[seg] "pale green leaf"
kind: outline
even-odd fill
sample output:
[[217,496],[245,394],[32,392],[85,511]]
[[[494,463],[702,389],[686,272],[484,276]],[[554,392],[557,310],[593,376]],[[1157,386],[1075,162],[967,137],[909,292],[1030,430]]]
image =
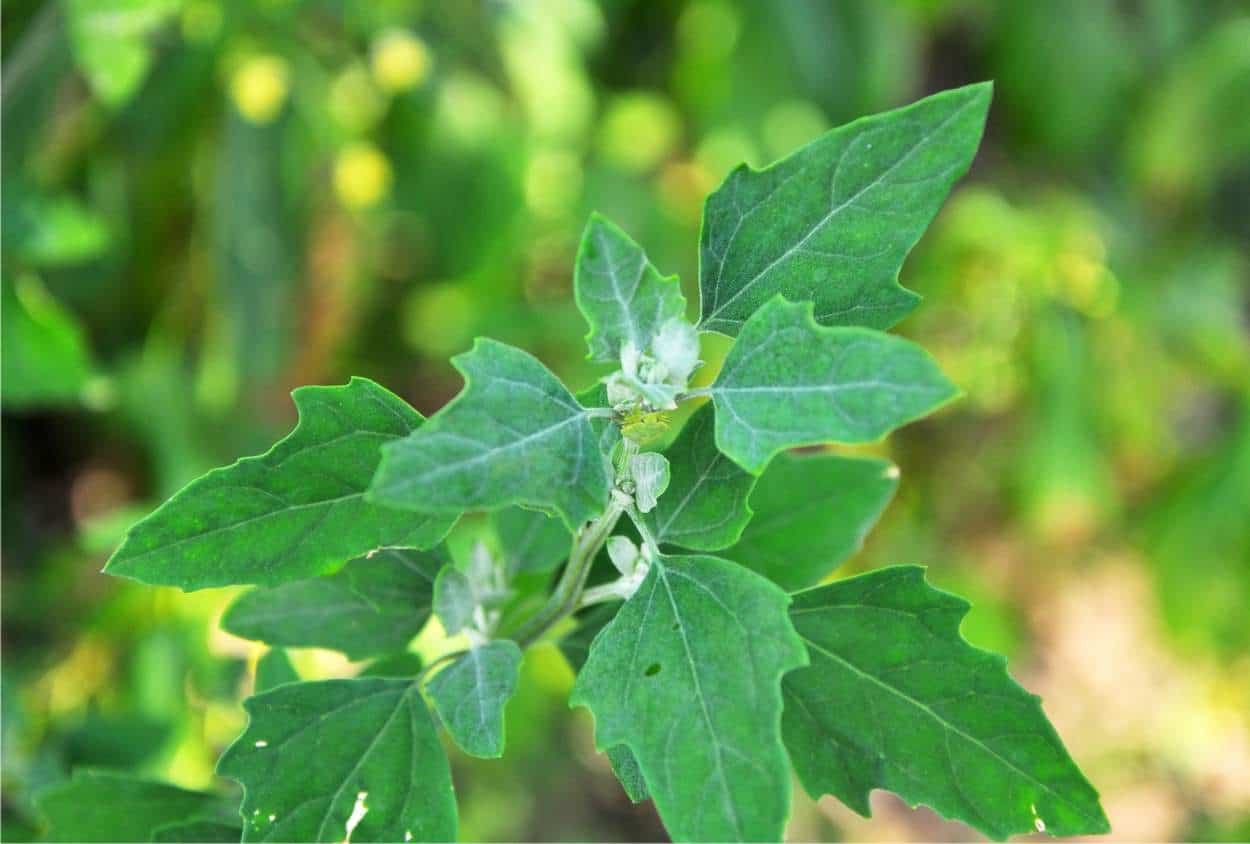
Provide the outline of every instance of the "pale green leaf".
[[676,277],[663,277],[647,259],[643,249],[619,228],[598,214],[593,214],[585,229],[575,264],[574,290],[576,302],[591,329],[586,338],[592,359],[603,362],[619,363],[621,346],[630,342],[637,351],[648,351],[661,326],[669,319],[683,317],[685,309],[685,301]]
[[133,528],[104,571],[155,585],[172,585],[188,590],[236,584],[272,585],[331,573],[355,557],[381,547],[431,547],[441,539],[455,519],[449,515],[422,515],[395,511],[367,500],[364,495],[380,458],[380,446],[412,433],[422,422],[422,416],[398,398],[370,380],[355,378],[346,386],[300,388],[292,394],[301,418],[295,430],[262,456],[247,458],[198,478]]
[[819,323],[887,328],[907,314],[920,298],[898,285],[896,277],[905,257],[932,219],[955,181],[968,169],[978,146],[991,96],[991,85],[983,83],[940,93],[905,108],[867,117],[833,130],[762,172],[739,166],[706,201],[700,246],[701,329],[734,336],[756,310],[780,293],[793,301],[813,301]]
[[552,571],[568,556],[573,537],[560,520],[541,512],[519,507],[512,507],[494,513],[495,530],[500,542],[507,571],[511,574],[522,573],[540,573]]
[[427,685],[427,692],[444,725],[453,739],[466,753],[482,758],[496,758],[502,756],[505,743],[504,709],[517,687],[522,656],[519,648],[513,641],[499,640],[472,649],[434,676]]
[[241,637],[287,647],[319,647],[340,651],[354,661],[402,650],[427,622],[431,611],[434,577],[449,560],[442,550],[382,549],[351,561],[334,575],[291,582],[272,588],[253,589],[238,598],[222,616],[222,628]]
[[49,824],[44,840],[52,842],[96,842],[149,841],[157,829],[212,814],[220,808],[223,799],[215,795],[190,791],[120,773],[100,771],[78,770],[71,780],[44,789],[35,797],[36,808]]
[[624,743],[634,754],[664,825],[674,840],[780,840],[789,810],[790,767],[780,738],[780,676],[806,662],[804,650],[787,617],[788,598],[776,585],[736,564],[710,557],[663,557],[654,561],[644,582],[591,645],[589,657],[574,686],[570,704],[587,706],[595,716],[597,746],[604,749]]
[[454,566],[447,566],[438,574],[433,591],[433,607],[435,613],[447,634],[453,635],[465,628],[473,626],[473,616],[478,603],[472,584],[467,576]]
[[752,516],[747,499],[757,479],[716,449],[713,406],[709,403],[698,409],[665,452],[671,466],[671,478],[667,491],[658,500],[656,508],[644,518],[659,542],[702,551],[714,551],[733,545]]
[[250,717],[248,728],[222,756],[217,772],[243,784],[244,841],[452,841],[457,835],[456,807],[448,763],[433,723],[415,682],[375,677],[286,684],[244,702]]
[[291,662],[288,653],[282,648],[270,648],[257,662],[254,681],[254,692],[258,694],[287,683],[299,682],[301,678]]
[[896,490],[898,471],[889,461],[825,455],[801,455],[785,453],[773,457],[749,497],[754,513],[737,543],[723,555],[754,570],[791,592],[816,584],[860,546]]
[[865,816],[869,813],[868,793],[876,787],[893,791],[912,804],[924,803],[948,818],[959,819],[994,838],[1037,831],[1058,835],[1094,834],[1109,831],[1097,794],[1073,762],[1043,712],[1038,698],[1024,690],[1007,674],[1004,658],[970,646],[959,634],[959,624],[969,607],[966,601],[928,586],[921,567],[900,565],[796,594],[790,614],[810,653],[811,665],[785,677],[784,737],[799,778],[813,798],[829,792]]
[[526,352],[491,340],[478,339],[471,351],[453,358],[453,363],[466,379],[462,392],[407,439],[388,446],[369,494],[375,501],[423,512],[452,514],[468,509],[494,509],[518,503],[559,512],[571,530],[599,513],[606,504],[610,483],[589,414],[546,367]]
[[877,440],[892,430],[923,416],[958,394],[925,350],[902,338],[867,329],[847,327],[825,328],[814,323],[811,303],[790,303],[779,297],[760,309],[744,326],[711,390],[716,410],[716,443],[719,449],[749,471],[759,474],[773,454],[785,448],[830,442],[861,443]]
[[669,462],[661,453],[645,452],[633,456],[630,460],[630,473],[635,489],[634,495],[638,510],[643,513],[649,513],[656,507],[658,498],[663,495],[669,485],[671,477]]

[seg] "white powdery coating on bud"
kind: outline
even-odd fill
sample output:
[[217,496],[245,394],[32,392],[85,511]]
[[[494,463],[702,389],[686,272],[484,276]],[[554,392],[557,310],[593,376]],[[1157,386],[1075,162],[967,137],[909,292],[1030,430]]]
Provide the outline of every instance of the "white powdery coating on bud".
[[631,379],[637,378],[639,363],[643,352],[635,346],[632,341],[627,341],[622,345],[620,353],[621,365],[621,372]]
[[609,557],[613,564],[622,575],[627,577],[634,571],[638,561],[639,550],[629,538],[624,536],[613,536],[608,539],[606,546]]
[[654,452],[645,452],[632,457],[630,463],[630,472],[635,485],[635,501],[639,510],[644,513],[650,512],[656,505],[658,497],[666,490],[670,480],[670,470],[669,461],[661,454]]
[[676,317],[665,322],[653,340],[651,346],[654,357],[668,382],[684,388],[691,374],[698,364],[699,345],[697,330],[683,319]]

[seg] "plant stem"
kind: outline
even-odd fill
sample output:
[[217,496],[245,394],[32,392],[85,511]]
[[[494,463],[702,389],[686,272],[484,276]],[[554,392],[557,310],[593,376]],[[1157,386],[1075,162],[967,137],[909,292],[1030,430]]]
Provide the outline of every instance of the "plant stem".
[[539,639],[557,623],[578,609],[585,583],[595,557],[616,525],[627,504],[614,493],[607,509],[602,515],[579,530],[563,573],[547,603],[532,617],[516,630],[511,637],[523,650]]
[[626,508],[626,512],[632,522],[639,533],[651,555],[652,559],[658,558],[660,554],[658,543],[654,535],[635,507],[631,504]]

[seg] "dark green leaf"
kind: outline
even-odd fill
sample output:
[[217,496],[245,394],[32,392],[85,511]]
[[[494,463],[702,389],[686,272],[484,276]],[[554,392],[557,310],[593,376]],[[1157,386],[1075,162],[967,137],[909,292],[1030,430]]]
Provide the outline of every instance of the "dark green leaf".
[[572,540],[571,534],[560,520],[538,511],[517,507],[497,511],[494,517],[496,532],[499,539],[507,570],[511,574],[522,573],[542,573],[554,570],[568,555]]
[[334,575],[297,581],[270,588],[253,589],[241,596],[228,608],[221,621],[223,629],[242,637],[285,647],[318,647],[342,651],[349,659],[358,660],[402,650],[429,620],[435,575],[449,561],[443,551],[388,548],[351,561]]
[[887,328],[907,314],[920,298],[898,285],[896,276],[905,258],[936,213],[954,183],[968,168],[976,152],[991,97],[991,85],[983,83],[940,93],[905,108],[865,118],[833,130],[773,166],[758,172],[741,165],[707,198],[700,247],[701,328],[734,336],[755,311],[781,293],[792,301],[813,301],[820,324]]
[[6,277],[1,282],[0,321],[0,402],[7,409],[78,403],[91,374],[91,366],[82,330],[75,318],[57,303],[37,281],[28,277],[15,282]]
[[779,297],[760,309],[744,326],[711,390],[716,410],[716,443],[720,450],[750,472],[759,474],[773,454],[785,448],[830,442],[861,443],[877,440],[888,432],[922,416],[954,397],[958,393],[923,348],[900,338],[868,329],[844,327],[826,328],[814,323],[811,303],[790,303]]
[[248,728],[223,755],[217,772],[241,783],[246,791],[241,809],[245,825],[244,841],[450,841],[457,837],[456,807],[447,759],[416,683],[400,679],[358,678],[284,685],[248,700],[244,705],[250,716]]
[[655,510],[646,515],[646,521],[659,542],[704,551],[719,550],[735,543],[751,516],[747,498],[756,481],[755,476],[743,470],[718,450],[715,443],[713,406],[709,403],[695,411],[675,440],[664,453],[670,461],[671,478],[667,491],[659,499]]
[[434,676],[427,685],[427,692],[450,735],[465,752],[481,758],[496,758],[503,755],[505,740],[504,711],[517,686],[522,656],[519,648],[513,641],[499,640],[472,649]]
[[892,496],[897,485],[898,470],[887,461],[826,455],[801,455],[782,453],[773,458],[751,493],[750,503],[754,513],[737,543],[723,555],[754,570],[791,592],[815,584],[860,547]]
[[624,743],[634,754],[664,824],[674,840],[747,840],[780,839],[789,810],[790,770],[780,736],[780,676],[807,662],[801,643],[787,617],[788,597],[771,582],[733,563],[709,557],[662,557],[653,562],[645,581],[591,645],[589,657],[574,686],[570,704],[588,706],[596,718],[596,746],[606,749]]
[[283,648],[270,648],[258,661],[255,674],[254,687],[256,695],[284,684],[297,682],[301,679],[291,662],[287,653]]
[[128,775],[101,771],[78,770],[70,780],[43,790],[36,797],[36,807],[50,825],[45,840],[55,842],[103,842],[148,841],[157,829],[210,813],[220,806],[221,798],[215,795],[184,790],[167,784],[140,779]]
[[370,663],[362,670],[358,676],[365,677],[415,677],[423,667],[423,661],[417,653],[405,652],[380,658]]
[[466,509],[494,509],[519,503],[559,512],[571,529],[595,516],[605,505],[610,483],[587,412],[547,368],[526,352],[491,340],[478,339],[471,351],[453,358],[453,364],[465,377],[465,389],[409,438],[384,448],[383,460],[370,492],[373,499],[395,506],[426,512],[456,513]]
[[900,565],[796,594],[790,614],[810,653],[811,665],[785,677],[784,736],[799,778],[812,796],[831,793],[863,815],[869,814],[868,792],[875,787],[894,791],[910,803],[929,805],[946,817],[961,820],[994,838],[1042,830],[1054,835],[1094,834],[1109,831],[1097,794],[1072,761],[1041,709],[1039,700],[1010,679],[1002,657],[972,647],[959,634],[959,624],[969,607],[966,601],[928,586],[921,567]]
[[162,827],[155,831],[151,841],[166,844],[197,844],[197,842],[240,842],[242,837],[242,829],[238,824],[233,825],[212,820],[196,820]]
[[272,585],[332,573],[350,559],[377,548],[392,546],[428,547],[438,542],[453,523],[453,517],[398,513],[365,499],[364,495],[380,457],[380,446],[416,431],[423,418],[397,397],[367,379],[355,378],[346,386],[300,388],[292,394],[301,419],[294,431],[262,456],[247,458],[198,478],[135,527],[109,561],[106,572],[155,585],[172,585],[188,590],[235,584]]

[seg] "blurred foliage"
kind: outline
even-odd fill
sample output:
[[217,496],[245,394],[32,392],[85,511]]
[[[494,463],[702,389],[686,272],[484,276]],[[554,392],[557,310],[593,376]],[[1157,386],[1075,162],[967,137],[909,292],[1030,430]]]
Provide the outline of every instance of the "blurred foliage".
[[[988,138],[977,164],[905,268],[903,281],[929,301],[899,328],[934,350],[967,399],[889,445],[903,472],[899,496],[850,571],[896,562],[931,562],[934,581],[977,601],[964,629],[973,642],[1008,652],[1104,795],[1117,837],[1244,839],[1250,826],[1250,531],[1250,10],[1234,0],[1069,0],[1048,4],[978,0],[665,0],[341,4],[322,0],[66,0],[3,3],[3,383],[3,837],[16,842],[43,834],[34,796],[83,768],[130,771],[192,789],[230,786],[212,775],[214,759],[243,726],[237,700],[251,688],[258,648],[214,629],[230,590],[186,595],[105,580],[97,570],[129,523],[201,471],[263,448],[292,424],[291,387],[368,375],[430,412],[459,388],[447,359],[482,333],[532,350],[564,376],[589,384],[598,373],[581,358],[583,326],[571,302],[571,262],[586,214],[600,209],[643,243],[661,271],[680,273],[692,302],[702,197],[740,160],[759,167],[834,125],[964,81],[998,80]],[[529,654],[509,718],[509,754],[501,763],[454,757],[466,840],[658,838],[663,834],[648,806],[632,807],[591,745],[589,723],[564,713],[571,673],[554,649]],[[882,798],[872,823],[796,796],[794,838],[965,838],[969,833]],[[302,677],[343,676],[361,669],[321,651],[293,651]],[[708,346],[709,373],[725,350]]]

